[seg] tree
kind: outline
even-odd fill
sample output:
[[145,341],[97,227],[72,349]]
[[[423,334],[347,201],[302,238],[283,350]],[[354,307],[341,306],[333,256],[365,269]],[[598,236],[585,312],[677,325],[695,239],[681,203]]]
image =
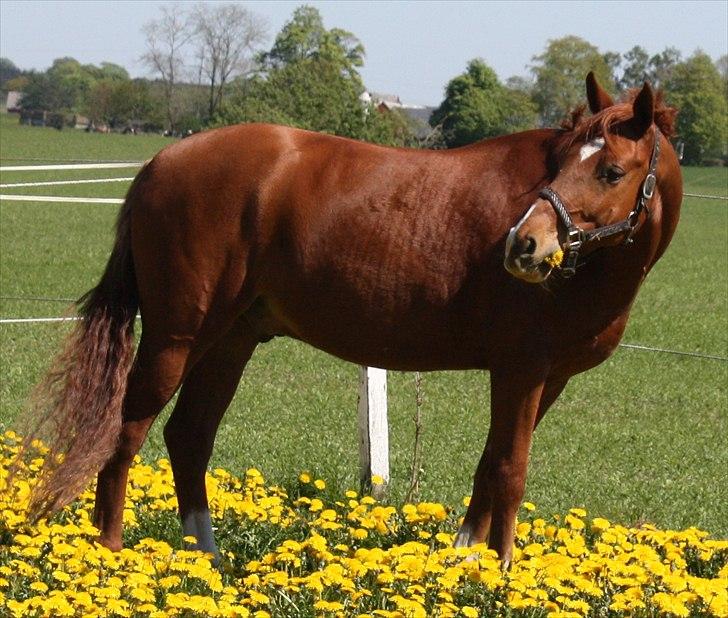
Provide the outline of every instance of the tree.
[[189,26],[186,15],[174,6],[161,6],[162,15],[159,19],[151,21],[144,25],[143,30],[146,37],[147,52],[142,56],[142,60],[153,73],[159,77],[163,87],[163,101],[167,123],[170,130],[175,130],[182,111],[178,85],[181,80],[184,67],[184,51],[193,34]]
[[235,4],[224,4],[220,5],[198,4],[192,14],[192,26],[198,46],[199,71],[207,77],[209,86],[208,105],[208,115],[211,119],[220,106],[225,88],[231,78],[251,71],[253,66],[253,50],[266,38],[266,27],[263,20],[242,6]]
[[94,76],[87,66],[83,66],[73,58],[64,57],[55,60],[50,68],[44,73],[34,72],[28,75],[28,79],[24,92],[22,103],[23,109],[31,109],[66,112],[71,111],[78,111],[83,107],[87,95],[95,81]]
[[23,98],[21,102],[21,107],[25,110],[52,110],[59,109],[60,98],[53,83],[46,73],[31,72],[28,76]]
[[17,76],[7,80],[2,84],[2,88],[7,91],[14,91],[25,92],[29,79],[26,74],[21,74]]
[[505,84],[508,89],[522,92],[530,97],[533,93],[534,83],[529,79],[523,76],[512,76],[507,79]]
[[654,88],[663,88],[665,84],[671,77],[673,70],[681,61],[681,52],[677,49],[673,47],[667,47],[662,52],[651,57],[649,64],[650,69],[647,81],[649,81]]
[[148,85],[144,80],[137,80],[105,78],[97,81],[88,94],[85,111],[87,116],[94,122],[102,122],[114,127],[126,125],[133,121],[138,121],[146,117],[152,111],[153,107]]
[[725,54],[717,60],[715,64],[718,71],[724,83],[724,90],[727,97],[728,95],[728,54]]
[[346,78],[342,76],[334,65],[314,59],[296,61],[268,73],[267,78],[258,78],[249,84],[244,95],[239,101],[238,110],[243,113],[238,117],[243,121],[268,121],[341,135],[351,135],[359,132],[364,122],[364,111],[358,97],[359,93]]
[[360,99],[360,89],[357,83],[341,73],[338,65],[321,59],[311,58],[300,60],[270,71],[265,77],[261,76],[246,81],[222,108],[217,117],[217,124],[230,124],[242,122],[268,122],[301,128],[380,143],[405,145],[410,136],[407,124],[396,111],[382,113],[373,107],[366,107]]
[[507,134],[534,128],[537,124],[538,120],[538,113],[536,105],[529,93],[518,88],[513,88],[505,87],[502,94],[501,105],[503,122],[500,134]]
[[701,51],[698,51],[685,61],[674,66],[670,77],[664,85],[668,103],[675,106],[679,111],[677,119],[677,128],[678,138],[684,142],[684,162],[690,164],[699,164],[708,159],[725,157],[728,143],[728,103],[723,79],[709,56]]
[[321,60],[336,66],[351,79],[359,79],[357,68],[363,66],[365,51],[361,42],[350,32],[337,28],[326,30],[320,13],[316,8],[304,5],[296,9],[291,20],[286,23],[276,38],[273,47],[269,52],[261,54],[259,58],[264,68],[269,70],[279,68],[303,60]]
[[544,53],[533,58],[535,62],[531,69],[535,77],[534,96],[544,126],[555,126],[577,105],[585,99],[584,80],[589,71],[594,71],[599,82],[608,92],[616,91],[612,67],[614,63],[614,53],[601,54],[595,46],[576,36],[567,36],[556,40],[550,40]]
[[0,87],[5,87],[5,83],[9,80],[19,77],[23,72],[9,59],[5,57],[0,57]]
[[85,98],[96,80],[94,73],[96,68],[91,65],[83,65],[73,58],[65,57],[54,60],[52,66],[47,70],[46,74],[53,84],[57,98],[54,107],[48,108],[57,111],[79,111],[84,104]]
[[625,90],[631,88],[641,87],[645,81],[651,81],[650,76],[650,57],[647,51],[640,46],[635,46],[624,54],[623,58],[626,63],[625,67],[619,82],[620,89]]
[[373,107],[365,105],[361,99],[364,88],[356,67],[361,65],[364,49],[353,34],[338,29],[326,30],[317,10],[310,7],[299,7],[277,36],[271,50],[259,56],[263,67],[260,73],[249,79],[238,80],[237,90],[222,107],[217,117],[217,124],[228,124],[236,122],[271,122],[381,143],[402,145],[409,144],[412,138],[408,123],[396,110],[382,113]]
[[632,88],[641,88],[644,82],[648,82],[655,88],[661,88],[669,77],[673,69],[680,61],[680,53],[676,48],[668,47],[660,53],[650,57],[646,50],[639,46],[635,46],[623,55],[625,66],[621,77],[618,83],[621,90]]
[[131,80],[127,70],[123,66],[108,62],[101,62],[99,69],[94,67],[99,79],[107,79],[125,81]]
[[520,90],[507,88],[500,83],[496,74],[482,59],[475,59],[470,61],[465,72],[451,80],[446,87],[446,96],[441,104],[433,113],[430,120],[431,126],[441,126],[447,147],[461,146],[485,138],[508,133],[533,127],[536,117],[536,110],[527,93]]

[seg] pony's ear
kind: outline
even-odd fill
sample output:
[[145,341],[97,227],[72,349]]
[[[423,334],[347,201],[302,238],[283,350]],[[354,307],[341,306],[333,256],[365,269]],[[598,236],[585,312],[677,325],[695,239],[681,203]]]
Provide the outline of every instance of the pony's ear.
[[633,105],[633,123],[638,134],[640,135],[646,131],[653,123],[655,110],[655,97],[652,89],[646,81],[643,87],[634,100]]
[[595,114],[613,105],[614,102],[610,95],[598,84],[594,72],[590,71],[587,75],[586,80],[587,97],[590,110]]

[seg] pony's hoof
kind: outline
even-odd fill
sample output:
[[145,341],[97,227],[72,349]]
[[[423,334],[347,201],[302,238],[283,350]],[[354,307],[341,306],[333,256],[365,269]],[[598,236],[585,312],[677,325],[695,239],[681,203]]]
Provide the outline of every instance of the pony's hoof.
[[103,536],[97,537],[97,542],[104,547],[111,551],[116,552],[120,551],[123,547],[123,542],[119,539],[111,539]]

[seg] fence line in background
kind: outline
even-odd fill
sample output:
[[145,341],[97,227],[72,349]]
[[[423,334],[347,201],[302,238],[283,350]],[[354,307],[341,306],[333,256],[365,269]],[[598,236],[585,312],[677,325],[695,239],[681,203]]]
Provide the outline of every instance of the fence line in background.
[[109,204],[123,204],[125,200],[122,198],[94,198],[72,197],[50,196],[16,195],[6,195],[0,195],[0,200],[11,201],[43,202],[66,203],[86,203]]
[[[46,165],[34,165],[4,166],[0,167],[0,172],[25,171],[77,170],[94,169],[120,169],[141,167],[145,162],[119,161],[95,161],[84,159],[72,159],[72,161],[89,161],[85,163],[70,163]],[[53,181],[33,183],[24,183],[2,184],[0,188],[5,188],[27,186],[42,186],[70,184],[82,184],[96,182],[113,182],[130,181],[134,178],[110,179],[63,181]],[[724,201],[728,201],[728,196],[691,193],[683,193],[683,197],[688,197]],[[17,159],[4,158],[3,160],[48,160],[35,158],[25,159],[21,158]],[[120,203],[118,202],[95,202],[93,198],[87,198],[88,203]],[[10,200],[18,196],[0,196],[0,198]],[[35,200],[36,201],[55,201],[47,198]],[[56,201],[62,202],[70,200],[58,198]],[[33,201],[28,199],[22,200],[15,201]]]
[[28,183],[10,183],[0,184],[0,188],[11,188],[25,187],[48,186],[69,185],[86,184],[105,183],[116,182],[129,182],[135,179],[132,177],[120,177],[118,178],[90,179],[77,180],[55,181],[30,182]]
[[0,172],[35,171],[68,170],[105,169],[118,169],[137,168],[142,166],[144,162],[116,162],[112,163],[100,163],[66,164],[48,165],[4,166],[0,167]]
[[[44,202],[51,202],[60,203],[64,202],[75,203],[123,204],[125,199],[117,198],[70,197],[52,196],[12,195],[8,194],[0,195],[0,200],[13,201]],[[49,185],[76,184],[99,182],[108,182],[129,181],[134,180],[130,178],[89,180],[28,183],[6,184],[0,185],[0,188]],[[683,194],[684,196],[707,199],[722,200],[728,201],[728,197],[693,194]]]
[[[79,316],[68,316],[66,317],[53,317],[31,318],[10,318],[0,319],[0,324],[13,324],[36,323],[48,323],[55,322],[76,321],[84,319]],[[141,316],[138,313],[135,318],[140,320]]]
[[728,361],[728,357],[721,356],[696,352],[692,352],[673,350],[647,346],[636,344],[620,343],[619,346],[621,347],[643,351],[648,351],[664,353],[683,356],[693,357],[713,360]]
[[35,297],[7,296],[0,296],[0,301],[23,301],[46,302],[66,302],[75,303],[77,299],[71,298],[62,298],[40,297],[35,296]]
[[[675,350],[638,344],[620,343],[619,347],[641,351],[657,352],[675,355],[728,362],[728,357],[724,356],[694,352]],[[19,318],[10,318],[0,319],[0,324],[31,323],[43,323],[82,319],[78,317],[72,316],[70,317]],[[40,297],[0,297],[0,300],[7,300],[49,302],[76,302],[72,299],[60,299]],[[137,318],[142,317],[137,314]]]
[[47,164],[50,162],[56,162],[65,164],[74,163],[97,163],[101,164],[108,163],[127,163],[131,162],[127,159],[101,160],[97,159],[81,158],[60,159],[45,157],[8,157],[0,156],[0,161],[4,162],[7,161],[38,161]]
[[70,316],[68,317],[57,317],[35,318],[14,318],[0,319],[0,324],[8,324],[31,323],[45,323],[52,322],[75,321],[83,319],[77,316]]
[[726,196],[708,195],[704,194],[684,193],[683,194],[684,197],[690,197],[706,199],[719,200],[723,200],[728,201],[728,197]]

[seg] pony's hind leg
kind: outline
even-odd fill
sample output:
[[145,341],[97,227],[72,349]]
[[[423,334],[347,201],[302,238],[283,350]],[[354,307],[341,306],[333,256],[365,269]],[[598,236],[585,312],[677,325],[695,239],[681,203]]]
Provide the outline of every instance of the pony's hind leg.
[[243,318],[206,352],[186,377],[173,412],[164,430],[165,440],[170,457],[184,535],[196,537],[195,548],[213,554],[217,560],[218,554],[213,535],[205,484],[205,473],[212,452],[214,440],[219,424],[234,395],[243,370],[259,341]]
[[115,453],[98,474],[94,518],[94,523],[100,530],[99,542],[113,550],[120,550],[122,546],[122,522],[128,472],[134,457],[140,449],[150,427],[156,417],[173,395],[180,383],[189,357],[190,347],[185,343],[170,343],[164,346],[152,343],[142,335],[136,359],[130,376],[124,403],[122,427]]

